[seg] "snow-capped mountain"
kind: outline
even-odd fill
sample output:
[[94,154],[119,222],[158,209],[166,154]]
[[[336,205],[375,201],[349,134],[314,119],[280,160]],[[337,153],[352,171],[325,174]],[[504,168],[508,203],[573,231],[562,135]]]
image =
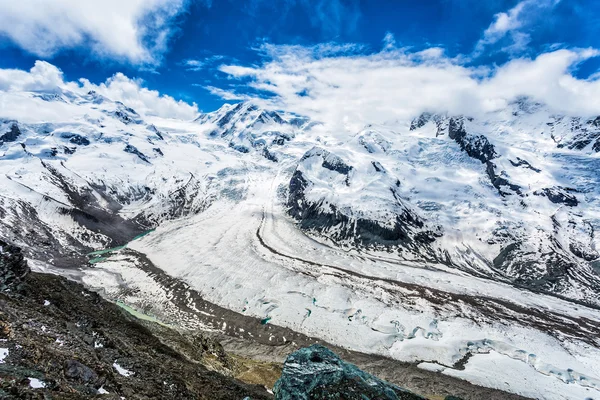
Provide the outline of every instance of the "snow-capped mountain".
[[[414,362],[481,384],[534,396],[550,387],[556,392],[599,393],[600,295],[599,212],[600,118],[557,116],[543,105],[522,98],[499,112],[476,116],[424,113],[413,120],[367,126],[359,132],[335,132],[316,121],[287,112],[266,110],[250,102],[228,105],[187,122],[140,115],[133,109],[95,93],[79,94],[64,90],[50,93],[22,92],[21,96],[59,104],[66,113],[51,121],[0,120],[0,237],[23,248],[33,266],[76,278],[107,296],[186,323],[200,316],[191,292],[213,304],[304,334],[354,349]],[[461,360],[492,352],[504,358],[485,367],[499,378],[485,381],[476,367],[460,370]],[[512,388],[500,387],[505,378],[501,371],[514,364],[534,371],[529,384],[511,381]],[[185,294],[176,294],[170,279],[185,282]],[[210,323],[210,329],[232,330],[231,325]],[[287,343],[290,332],[272,338]]]
[[394,251],[402,259],[444,264],[477,275],[509,280],[517,284],[560,294],[596,304],[600,283],[598,272],[599,240],[595,233],[600,225],[598,217],[598,185],[596,140],[600,134],[596,119],[555,117],[541,106],[521,100],[483,120],[460,116],[423,114],[412,121],[409,127],[370,126],[342,145],[330,146],[328,151],[316,146],[302,157],[290,182],[289,213],[300,220],[300,226],[324,236],[339,244],[381,251]]

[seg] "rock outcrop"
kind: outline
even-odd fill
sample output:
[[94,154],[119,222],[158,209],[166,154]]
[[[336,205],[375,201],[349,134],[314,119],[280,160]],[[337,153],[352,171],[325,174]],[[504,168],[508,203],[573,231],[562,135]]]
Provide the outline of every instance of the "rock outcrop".
[[425,398],[394,385],[381,380],[361,370],[353,364],[346,363],[334,353],[322,345],[313,345],[309,347],[301,349],[289,355],[285,362],[281,378],[275,385],[274,391],[277,400],[320,400],[331,399],[362,400],[367,399],[390,400],[425,400]]
[[223,350],[218,342],[200,333],[182,334],[173,329],[135,318],[120,307],[103,299],[96,293],[86,290],[83,286],[59,276],[30,272],[19,248],[0,241],[0,399],[76,399],[101,398],[109,400],[122,398],[133,399],[226,399],[239,400],[248,397],[254,400],[273,398],[263,386],[246,384],[233,378],[236,363]]

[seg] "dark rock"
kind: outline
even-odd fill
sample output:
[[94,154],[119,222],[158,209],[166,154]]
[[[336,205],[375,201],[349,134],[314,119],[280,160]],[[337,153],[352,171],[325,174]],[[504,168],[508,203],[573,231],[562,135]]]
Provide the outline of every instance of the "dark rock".
[[578,201],[576,197],[568,192],[574,192],[574,189],[565,188],[557,186],[550,188],[545,188],[534,192],[534,195],[547,197],[552,203],[559,204],[563,204],[570,207],[575,207],[578,205]]
[[591,119],[587,121],[587,124],[593,126],[597,128],[600,128],[600,116],[597,117],[593,119]]
[[21,132],[17,124],[18,123],[13,123],[10,128],[10,130],[6,133],[5,133],[0,136],[0,146],[8,142],[13,142],[17,140],[17,139],[21,134]]
[[[413,212],[408,208],[403,206],[397,214],[389,216],[392,223],[383,224],[364,218],[352,218],[339,210],[335,205],[318,202],[306,201],[305,194],[311,184],[300,169],[296,169],[289,183],[288,213],[299,221],[300,229],[311,230],[327,235],[330,239],[338,241],[351,241],[358,245],[379,246],[401,246],[414,249],[418,246],[431,243],[442,234],[423,229],[425,223]],[[312,157],[320,157],[322,167],[346,176],[346,184],[349,185],[349,174],[353,168],[345,163],[340,157],[320,148],[315,147],[305,154],[300,162]],[[390,187],[390,190],[400,205],[404,204],[396,192],[398,187]],[[385,171],[379,163],[373,165],[376,170]]]
[[377,172],[385,172],[385,170],[383,166],[378,162],[376,161],[372,161],[372,164],[374,168]]
[[600,257],[600,253],[594,250],[590,251],[586,249],[584,249],[577,245],[573,243],[569,243],[569,251],[576,256],[589,262],[596,260]]
[[427,112],[423,113],[418,117],[414,119],[411,123],[410,130],[413,131],[422,127],[426,125],[431,119],[433,115],[430,113]]
[[291,140],[291,139],[288,135],[280,133],[279,133],[276,138],[272,140],[272,145],[278,145],[282,146],[285,145],[286,142]]
[[300,162],[304,161],[311,157],[320,157],[323,159],[322,163],[322,167],[339,173],[347,176],[354,167],[348,165],[338,156],[322,148],[315,147],[310,150],[301,158]]
[[61,137],[65,139],[69,139],[69,142],[73,144],[79,145],[88,146],[90,143],[89,139],[78,134],[72,133],[64,133],[60,135],[62,136]]
[[[200,332],[184,335],[170,328],[135,318],[118,306],[101,298],[99,294],[86,290],[82,285],[59,276],[32,272],[22,275],[28,269],[19,250],[4,243],[0,258],[0,282],[4,282],[8,271],[16,271],[20,278],[20,291],[0,291],[0,334],[2,346],[9,349],[10,354],[0,365],[0,398],[17,399],[97,399],[100,386],[109,393],[105,398],[168,399],[241,400],[247,397],[256,400],[273,398],[263,387],[243,383],[233,378],[235,362],[223,350],[219,343]],[[38,379],[45,384],[44,388],[31,388],[28,383],[29,376]],[[124,377],[114,367],[115,360],[134,374]],[[95,347],[94,340],[103,343],[104,347]],[[8,283],[11,287],[16,283],[12,277]]]
[[65,364],[64,369],[64,373],[67,378],[79,381],[83,383],[92,383],[98,380],[98,375],[92,369],[85,365],[75,360],[68,360]]
[[135,122],[135,120],[131,117],[125,113],[121,111],[116,111],[114,114],[115,117],[125,124],[130,124]]
[[22,283],[30,270],[20,248],[11,245],[1,240],[0,241],[0,291],[19,291]]
[[[486,170],[487,174],[491,181],[493,186],[497,189],[501,196],[509,195],[513,192],[519,195],[523,195],[522,194],[520,186],[511,183],[505,178],[501,176],[496,173],[496,168],[495,164],[490,161],[486,161]],[[512,192],[505,190],[509,188]]]
[[164,140],[164,137],[161,132],[157,129],[155,125],[151,124],[152,125],[148,125],[147,128],[149,130],[156,134],[157,136],[160,140]]
[[264,157],[269,160],[274,162],[278,162],[278,158],[272,153],[271,153],[267,147],[264,147],[262,153],[263,157]]
[[132,124],[139,124],[142,122],[137,112],[133,109],[124,105],[123,103],[117,101],[118,109],[111,113],[109,112],[108,114],[113,116],[119,120],[123,123],[127,125]]
[[272,121],[279,124],[285,124],[286,122],[277,112],[273,111],[263,111],[257,118],[253,124],[262,123],[266,124]]
[[529,162],[518,157],[517,156],[516,161],[510,160],[509,160],[512,165],[516,167],[518,167],[522,166],[526,168],[530,169],[538,173],[542,171],[541,170],[532,166]]
[[73,154],[76,152],[76,147],[68,148],[70,147],[64,146],[63,145],[63,150],[64,154],[72,155]]
[[141,160],[147,163],[151,163],[150,162],[147,157],[134,146],[127,144],[124,150],[126,152],[137,155]]
[[448,126],[449,137],[457,142],[463,151],[464,151],[471,157],[479,160],[483,163],[488,162],[498,156],[493,145],[488,140],[484,135],[474,135],[468,134],[464,127],[464,123],[463,118],[450,118]]
[[238,103],[238,104],[228,111],[226,112],[224,116],[220,118],[217,122],[217,125],[222,128],[223,127],[229,123],[236,114],[236,113],[240,111],[244,105],[244,103]]
[[314,345],[299,350],[287,356],[281,377],[275,385],[274,390],[276,400],[317,400],[334,399],[357,400],[373,399],[382,400],[424,400],[426,399],[407,390],[379,379],[361,370],[353,364],[346,363],[334,353],[322,345]]
[[229,145],[229,147],[239,152],[244,153],[249,153],[250,151],[250,149],[246,146],[239,144],[233,143],[235,142],[230,142]]
[[566,122],[570,123],[570,129],[573,134],[573,136],[557,143],[557,148],[567,148],[573,150],[583,150],[592,144],[592,150],[596,152],[600,152],[600,125],[600,117],[583,122],[581,118],[575,117],[576,118],[571,118]]

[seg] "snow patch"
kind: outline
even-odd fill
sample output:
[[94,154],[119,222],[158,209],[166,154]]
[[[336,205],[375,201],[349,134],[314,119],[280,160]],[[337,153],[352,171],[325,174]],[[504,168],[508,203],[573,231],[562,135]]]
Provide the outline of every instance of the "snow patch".
[[5,348],[0,348],[0,364],[5,363],[5,359],[9,354],[9,349]]
[[46,384],[42,381],[36,378],[29,377],[28,379],[29,381],[29,385],[30,387],[35,389],[44,388],[46,387]]
[[117,371],[120,375],[127,377],[134,375],[134,372],[128,370],[122,367],[115,361],[113,364],[113,366]]

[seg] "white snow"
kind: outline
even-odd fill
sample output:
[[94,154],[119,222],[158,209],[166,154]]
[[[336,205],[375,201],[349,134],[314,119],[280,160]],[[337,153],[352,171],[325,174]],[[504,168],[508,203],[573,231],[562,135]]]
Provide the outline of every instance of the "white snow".
[[135,373],[122,367],[115,361],[113,364],[113,368],[115,368],[120,375],[127,377],[131,376]]
[[[151,117],[140,123],[126,124],[114,116],[122,107],[106,98],[99,103],[89,96],[75,96],[59,107],[60,113],[31,115],[18,142],[0,145],[0,206],[9,211],[0,228],[0,236],[30,214],[23,204],[31,206],[48,229],[48,235],[69,249],[73,242],[99,250],[106,249],[109,238],[83,228],[65,209],[75,208],[61,186],[54,183],[47,166],[57,169],[71,185],[90,194],[100,207],[109,207],[107,200],[93,187],[105,186],[110,194],[129,199],[119,212],[124,218],[142,216],[159,225],[155,232],[128,244],[170,275],[185,281],[208,301],[313,336],[352,349],[419,363],[420,368],[438,370],[479,384],[539,398],[562,399],[569,393],[593,398],[600,396],[600,343],[557,332],[550,333],[518,318],[518,313],[506,307],[507,315],[517,318],[504,321],[459,298],[492,299],[523,309],[551,313],[568,325],[575,320],[600,321],[600,311],[484,278],[511,279],[520,273],[515,267],[500,272],[492,262],[505,245],[518,240],[533,264],[543,255],[574,246],[593,255],[600,246],[596,233],[600,227],[600,153],[594,153],[589,146],[580,151],[556,146],[573,138],[570,118],[559,119],[543,108],[517,118],[510,107],[483,120],[466,121],[470,133],[485,134],[500,154],[495,169],[523,189],[524,196],[500,196],[488,178],[485,165],[469,156],[445,133],[439,137],[433,121],[411,132],[409,121],[396,121],[384,126],[369,126],[353,135],[316,126],[311,129],[276,123],[278,117],[246,104],[226,123],[218,124],[235,107],[229,105],[192,123]],[[330,240],[341,228],[335,225],[321,237],[301,231],[286,213],[285,191],[296,168],[311,180],[305,198],[325,210],[332,204],[351,221],[365,217],[387,228],[404,208],[424,221],[423,229],[442,230],[431,249],[441,260],[448,254],[462,270],[438,262],[423,262],[417,255],[353,247],[351,242]],[[177,310],[166,291],[139,264],[117,251],[108,257],[101,255],[94,266],[77,272],[82,281],[110,298],[120,298],[124,288],[132,289],[120,299],[127,304],[157,309],[177,321]],[[561,290],[567,298],[597,302],[597,295],[583,283],[596,277],[591,264],[565,251],[579,266]],[[573,209],[553,203],[533,192],[552,186],[574,187],[580,205]],[[347,177],[321,166],[335,156],[353,168]],[[415,288],[421,287],[448,292],[448,300],[438,305]],[[53,273],[73,274],[53,266],[46,258],[31,263]],[[180,194],[185,212],[169,217],[175,194]],[[462,372],[451,367],[468,352],[474,354]],[[538,172],[510,163],[519,157],[542,171]],[[327,150],[327,156],[300,158],[314,148]],[[70,133],[89,139],[88,146],[71,143]],[[268,161],[260,151],[266,144],[279,162]],[[123,149],[134,146],[149,162]],[[113,367],[123,376],[134,374],[115,363]],[[30,98],[32,93],[12,93],[11,98]],[[543,267],[532,267],[528,274],[543,274]],[[51,148],[59,150],[56,156],[48,155]],[[77,148],[72,155],[64,149]]]
[[5,359],[9,354],[9,349],[5,348],[0,348],[0,363],[5,363]]
[[46,387],[46,384],[42,381],[36,378],[29,377],[28,379],[29,381],[29,385],[30,387],[35,389],[44,388]]
[[[512,392],[516,392],[526,397],[535,398],[548,398],[565,400],[578,399],[592,399],[598,397],[598,387],[591,387],[573,382],[566,382],[550,374],[544,373],[532,373],[531,366],[495,352],[491,352],[488,354],[476,355],[469,360],[464,371],[446,369],[442,372],[448,375],[465,379],[475,384]],[[544,395],[539,391],[542,387]]]
[[50,301],[46,300],[44,300],[44,306],[49,306],[51,304]]
[[422,368],[420,369],[436,372],[440,372],[447,368],[446,367],[439,364],[423,362],[423,363],[418,364],[418,368]]
[[109,394],[109,392],[102,387],[100,387],[97,392],[102,395],[103,394]]

